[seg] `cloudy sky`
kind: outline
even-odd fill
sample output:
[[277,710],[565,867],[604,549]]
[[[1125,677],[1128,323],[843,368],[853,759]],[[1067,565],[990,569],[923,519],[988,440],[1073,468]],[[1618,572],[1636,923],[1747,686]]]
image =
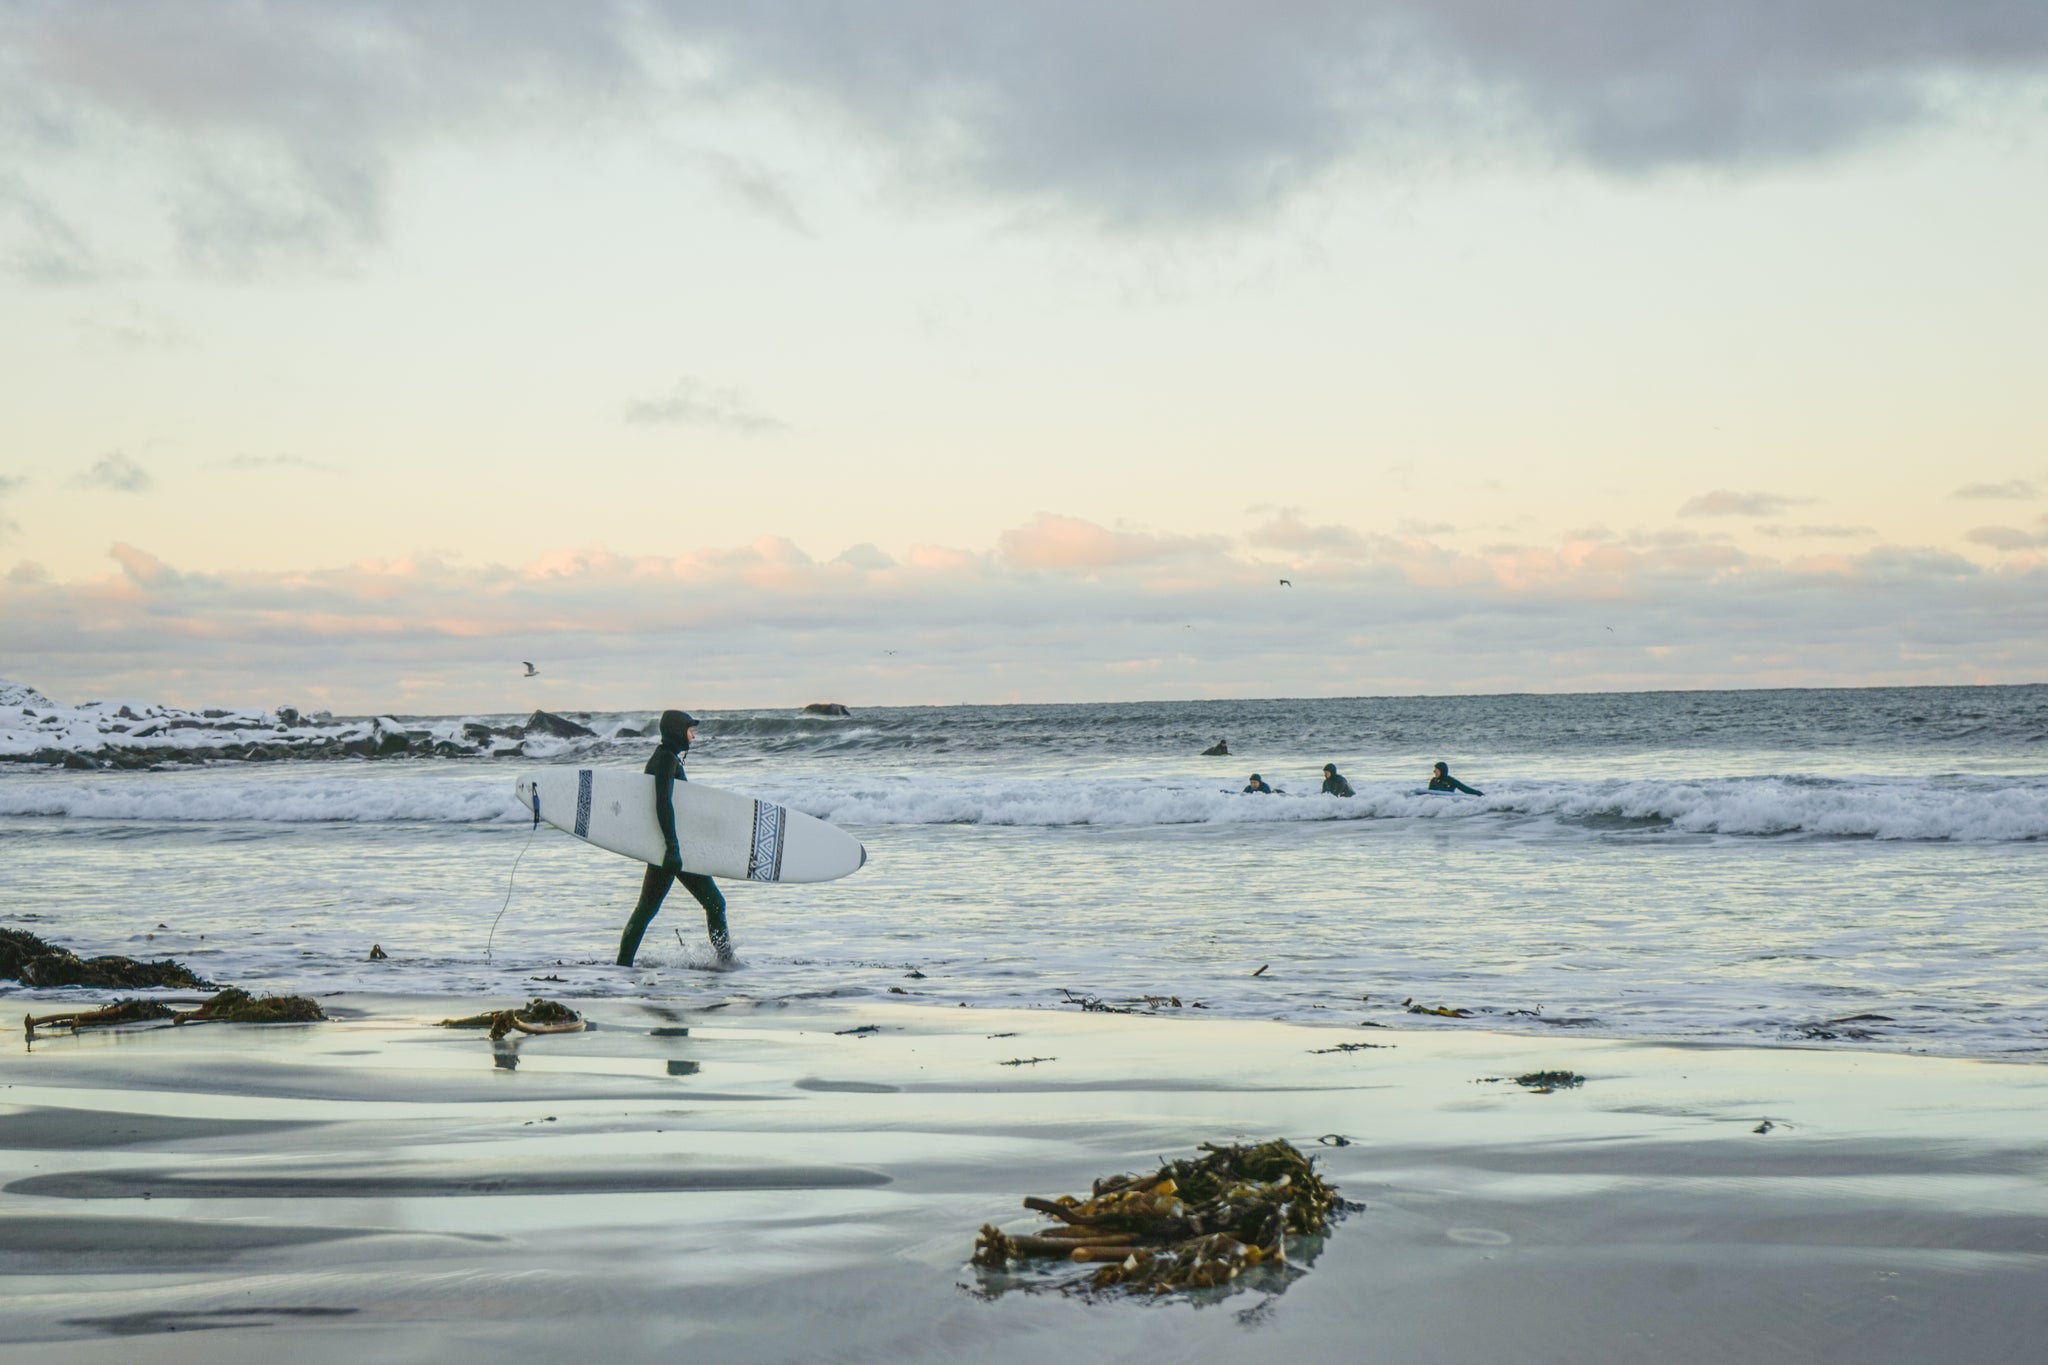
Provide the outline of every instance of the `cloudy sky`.
[[59,695],[405,709],[1039,700],[2048,680],[2048,73],[2048,7],[1997,0],[1734,0],[1706,7],[1593,0],[1147,0],[998,7],[905,3],[112,3],[0,0],[0,673]]

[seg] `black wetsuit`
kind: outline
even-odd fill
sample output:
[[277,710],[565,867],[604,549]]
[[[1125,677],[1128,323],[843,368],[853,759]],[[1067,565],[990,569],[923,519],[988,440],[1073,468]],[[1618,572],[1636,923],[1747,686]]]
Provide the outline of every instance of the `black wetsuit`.
[[1355,792],[1345,778],[1333,770],[1324,780],[1321,787],[1321,793],[1348,798],[1355,796]]
[[1244,787],[1241,794],[1274,794],[1274,789],[1262,781],[1261,781]]
[[686,727],[669,723],[669,716],[681,713],[665,713],[662,719],[662,742],[643,770],[656,778],[654,796],[657,821],[668,847],[663,865],[648,864],[638,901],[621,937],[618,964],[631,967],[644,933],[659,910],[672,883],[679,881],[704,908],[708,936],[721,964],[730,964],[734,956],[726,926],[724,897],[711,877],[681,870],[675,830],[672,788],[675,781],[687,781],[682,758],[688,747]]
[[1431,777],[1427,790],[1443,792],[1460,792],[1481,797],[1484,793],[1468,786],[1447,773]]

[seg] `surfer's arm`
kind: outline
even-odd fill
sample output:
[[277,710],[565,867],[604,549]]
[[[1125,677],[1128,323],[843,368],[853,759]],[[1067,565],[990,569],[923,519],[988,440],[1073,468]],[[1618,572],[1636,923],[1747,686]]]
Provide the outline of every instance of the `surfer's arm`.
[[664,841],[664,865],[673,870],[681,866],[675,823],[672,789],[676,771],[674,759],[662,751],[652,766],[655,780],[654,799],[657,824]]
[[1476,796],[1483,796],[1484,793],[1467,785],[1455,778],[1450,778],[1453,789],[1460,792]]

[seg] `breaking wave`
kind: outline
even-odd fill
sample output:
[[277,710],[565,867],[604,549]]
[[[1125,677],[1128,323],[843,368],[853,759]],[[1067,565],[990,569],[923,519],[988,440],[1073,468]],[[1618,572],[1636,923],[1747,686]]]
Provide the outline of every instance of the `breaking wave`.
[[[839,824],[858,827],[935,825],[1147,827],[1381,821],[1439,821],[1524,828],[1541,825],[1589,834],[1658,834],[2006,843],[2048,839],[2048,779],[1754,777],[1695,780],[1508,781],[1490,785],[1484,797],[1446,797],[1364,785],[1353,800],[1313,795],[1246,796],[1193,780],[947,777],[913,779],[864,777],[728,784]],[[513,799],[507,769],[346,775],[309,767],[251,777],[224,768],[184,774],[42,775],[0,781],[0,816],[90,821],[300,823],[513,823],[530,818]]]

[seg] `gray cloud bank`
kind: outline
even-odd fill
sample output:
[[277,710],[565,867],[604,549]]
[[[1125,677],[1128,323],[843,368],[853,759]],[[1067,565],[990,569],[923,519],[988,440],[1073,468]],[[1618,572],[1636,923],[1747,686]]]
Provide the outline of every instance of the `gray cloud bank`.
[[1738,516],[1749,517],[1770,517],[1812,500],[1756,491],[1744,492],[1729,490],[1717,490],[1691,498],[1678,509],[1677,514],[1681,518]]
[[[27,2],[0,7],[0,142],[24,164],[149,141],[180,167],[168,221],[189,264],[232,273],[287,254],[349,252],[379,239],[392,163],[409,145],[453,137],[537,135],[733,105],[781,110],[869,145],[914,180],[1062,207],[1099,223],[1164,228],[1260,217],[1343,166],[1503,145],[1630,175],[1672,166],[1751,166],[1826,156],[1954,115],[1986,91],[2040,80],[2048,63],[2048,7],[2001,0],[1731,0],[1715,5],[1612,4],[1612,0],[1243,0],[964,6],[945,0],[765,0],[739,5],[691,0],[502,0],[425,4],[402,0],[197,0],[176,5]],[[80,231],[31,181],[0,186],[18,224],[5,260],[50,279],[87,277],[95,267]],[[767,173],[735,162],[718,172],[784,218],[801,224]]]
[[[24,480],[19,477],[0,474],[0,501],[4,499],[23,484]],[[0,543],[10,539],[19,532],[19,524],[3,514],[0,514]]]
[[218,462],[217,466],[241,471],[290,469],[325,474],[341,473],[339,467],[329,463],[287,453],[266,454],[240,454]]
[[75,486],[121,492],[139,493],[148,491],[153,485],[151,475],[123,452],[115,451],[106,454],[72,480]]
[[[1724,541],[1679,535],[1586,539],[1472,555],[1421,541],[1363,535],[1345,542],[1314,525],[1285,553],[1041,515],[983,552],[921,546],[898,559],[865,545],[825,561],[782,539],[658,560],[593,550],[554,554],[523,566],[464,567],[429,559],[286,574],[182,572],[137,546],[115,545],[106,577],[75,583],[25,571],[0,584],[0,672],[65,697],[148,695],[185,703],[315,700],[338,709],[505,710],[533,704],[511,678],[517,659],[543,659],[554,705],[647,706],[680,690],[708,705],[779,705],[824,697],[866,703],[2038,681],[2048,677],[2048,557],[2023,553],[1991,570],[1946,552],[1897,546],[1803,560],[1752,556]],[[1282,513],[1260,529],[1279,539],[1304,524]]]
[[2014,527],[1998,525],[1978,527],[1970,531],[1967,538],[1972,542],[1995,550],[2011,552],[2048,548],[2048,515],[2038,519],[2039,530],[2030,531]]
[[1955,490],[1952,496],[1959,499],[1980,500],[2004,500],[2027,501],[2037,499],[2040,490],[2031,482],[2020,478],[1997,483],[1983,482],[1969,484]]
[[744,435],[760,435],[788,429],[785,422],[753,406],[739,390],[684,376],[660,397],[631,401],[624,410],[625,421],[635,425],[692,425],[724,429]]

